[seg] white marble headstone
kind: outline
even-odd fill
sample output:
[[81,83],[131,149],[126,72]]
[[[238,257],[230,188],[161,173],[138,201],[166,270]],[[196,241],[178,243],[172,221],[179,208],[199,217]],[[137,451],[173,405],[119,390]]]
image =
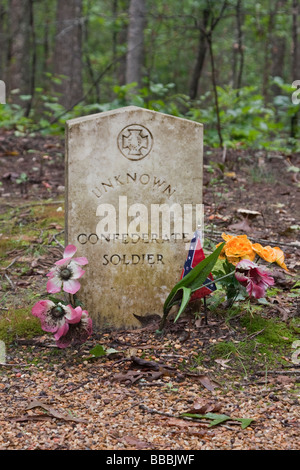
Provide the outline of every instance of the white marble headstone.
[[82,286],[78,294],[96,325],[114,329],[140,326],[133,314],[141,316],[155,313],[162,314],[163,304],[170,290],[180,278],[193,232],[202,221],[202,176],[203,126],[199,123],[136,107],[131,106],[67,121],[66,129],[66,244],[75,244],[78,249],[76,256],[86,256],[89,260],[85,274],[80,280]]

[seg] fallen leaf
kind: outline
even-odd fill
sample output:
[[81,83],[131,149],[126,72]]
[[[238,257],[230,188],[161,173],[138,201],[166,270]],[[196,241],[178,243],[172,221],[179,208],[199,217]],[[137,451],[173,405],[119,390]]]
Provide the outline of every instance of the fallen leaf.
[[55,418],[64,420],[68,421],[72,421],[80,423],[87,423],[87,421],[83,419],[81,419],[64,414],[57,411],[52,407],[39,400],[34,400],[27,406],[26,410],[29,410],[38,407],[40,407],[47,411],[48,411],[49,415],[50,415]]
[[233,224],[228,227],[230,231],[231,230],[236,230],[244,232],[251,232],[252,230],[252,229],[249,224],[247,220],[248,219],[243,219],[243,220],[235,224]]
[[188,412],[189,413],[193,413],[204,414],[210,412],[215,412],[220,411],[222,405],[218,404],[204,401],[205,400],[195,400],[192,407]]
[[151,447],[151,443],[144,441],[142,441],[132,436],[124,436],[126,437],[122,438],[122,441],[124,441],[128,444],[134,446],[138,449],[142,449],[149,448]]
[[199,380],[202,385],[209,390],[212,391],[217,387],[220,385],[214,380],[210,379],[207,375],[203,374],[193,374],[187,373],[186,375],[189,377],[193,377]]
[[215,362],[219,364],[223,367],[228,368],[232,367],[226,364],[231,361],[229,360],[231,359],[224,359],[218,358],[220,359],[215,359]]

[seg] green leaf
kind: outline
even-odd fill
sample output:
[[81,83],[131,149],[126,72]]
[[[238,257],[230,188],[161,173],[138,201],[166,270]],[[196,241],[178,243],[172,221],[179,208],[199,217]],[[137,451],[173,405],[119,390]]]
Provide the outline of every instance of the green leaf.
[[250,425],[254,419],[250,418],[236,418],[234,419],[241,422],[241,428],[244,429]]
[[188,417],[194,419],[207,419],[211,420],[209,427],[215,426],[229,420],[237,421],[241,423],[241,428],[244,429],[248,426],[250,425],[253,420],[252,418],[233,418],[225,414],[207,413],[203,415],[190,413],[184,413],[179,416],[182,417]]
[[[183,300],[183,294],[184,296],[184,308],[187,304],[187,297],[189,293],[190,295],[201,287],[202,287],[204,282],[209,275],[213,268],[225,243],[222,243],[213,253],[203,260],[196,266],[182,279],[177,283],[171,291],[166,300],[164,306],[164,315],[167,315],[172,306],[179,302]],[[183,310],[182,308],[180,314]],[[189,290],[184,289],[188,288]]]
[[221,424],[222,423],[230,419],[231,419],[230,416],[223,414],[207,413],[204,417],[212,420],[210,424],[209,425],[210,427]]
[[182,295],[182,299],[180,308],[174,321],[175,323],[181,314],[185,309],[190,299],[192,291],[191,289],[186,287],[183,287],[181,288],[183,293]]
[[98,344],[90,351],[90,354],[95,357],[99,357],[104,356],[106,355],[106,351],[104,347],[102,345]]
[[110,354],[117,353],[118,351],[113,348],[111,348],[105,349],[102,345],[98,344],[93,348],[90,351],[91,356],[96,358],[109,355]]

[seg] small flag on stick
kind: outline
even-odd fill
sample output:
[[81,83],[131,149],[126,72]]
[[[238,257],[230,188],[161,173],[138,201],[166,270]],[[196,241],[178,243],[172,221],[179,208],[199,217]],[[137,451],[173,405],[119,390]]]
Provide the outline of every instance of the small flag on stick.
[[[191,241],[189,250],[187,258],[185,262],[183,270],[181,275],[181,279],[185,276],[197,265],[202,261],[205,257],[202,246],[201,237],[201,231],[197,229]],[[204,286],[193,293],[190,300],[191,301],[197,300],[205,297],[209,295],[217,289],[214,283],[212,283],[214,277],[210,274],[208,278],[205,280],[204,284],[209,284],[208,286]]]

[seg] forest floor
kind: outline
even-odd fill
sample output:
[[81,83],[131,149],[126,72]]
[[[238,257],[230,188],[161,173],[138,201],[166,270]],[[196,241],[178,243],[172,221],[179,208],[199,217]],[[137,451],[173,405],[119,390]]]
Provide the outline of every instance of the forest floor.
[[[216,306],[211,302],[207,325],[189,312],[175,324],[170,319],[163,334],[157,336],[155,321],[134,330],[110,331],[96,331],[83,346],[63,350],[57,349],[51,337],[38,329],[30,312],[32,306],[44,292],[45,276],[54,261],[60,258],[64,226],[64,141],[57,137],[16,137],[9,131],[0,131],[0,337],[6,344],[6,358],[0,357],[0,450],[146,450],[150,451],[245,450],[299,450],[299,342],[300,323],[299,286],[299,213],[300,207],[299,156],[241,149],[227,151],[226,156],[218,149],[204,149],[204,197],[206,228],[205,237],[211,245],[220,242],[222,232],[234,234],[246,233],[249,238],[264,245],[281,246],[289,272],[274,268],[275,287],[268,294],[265,304],[244,302],[229,310],[221,302]],[[246,211],[257,211],[250,220]],[[199,416],[186,417],[185,413]]]

